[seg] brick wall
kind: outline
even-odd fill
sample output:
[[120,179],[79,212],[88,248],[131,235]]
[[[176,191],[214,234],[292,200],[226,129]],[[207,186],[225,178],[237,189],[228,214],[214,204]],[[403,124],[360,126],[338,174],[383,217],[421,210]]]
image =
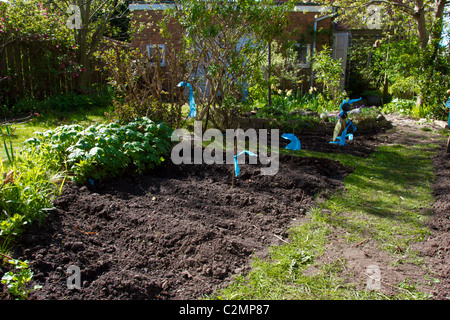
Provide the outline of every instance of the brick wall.
[[132,46],[144,46],[144,47],[148,44],[164,44],[167,46],[178,46],[180,42],[182,34],[182,28],[178,23],[174,22],[169,23],[168,28],[169,31],[172,35],[172,39],[170,43],[166,43],[165,39],[162,37],[158,23],[163,17],[163,10],[140,10],[138,11],[133,11],[131,19],[138,25],[142,23],[145,27],[142,31],[135,35],[134,36],[131,41]]
[[[157,24],[163,17],[163,10],[139,10],[137,11],[132,11],[132,20],[138,23],[146,24],[146,28],[132,38],[132,46],[140,46],[144,48],[148,44],[166,44],[166,51],[171,46],[179,46],[182,35],[182,27],[176,22],[170,23],[168,27],[170,32],[173,36],[170,42],[166,43],[160,33],[160,29]],[[290,22],[286,29],[289,39],[295,41],[305,44],[309,44],[312,49],[313,41],[312,37],[315,19],[320,16],[320,13],[312,11],[308,12],[290,12]],[[316,50],[321,51],[324,45],[330,46],[330,36],[321,34],[317,39],[316,44]],[[326,18],[317,23],[317,30],[332,30],[333,26],[331,18]],[[311,68],[304,68],[302,72],[305,85],[302,90],[307,91],[310,85],[305,82],[311,74]]]
[[[299,41],[303,40],[303,39],[312,44],[312,35],[311,33],[314,29],[314,22],[318,15],[317,13],[311,12],[307,13],[299,12],[291,12],[290,15],[290,22],[286,30],[290,35],[289,39]],[[317,30],[328,30],[332,29],[332,22],[331,18],[327,18],[317,22]],[[321,50],[324,44],[330,46],[330,37],[327,35],[320,35],[317,40],[316,46],[317,50]]]
[[[148,24],[149,25],[132,39],[132,46],[139,46],[149,44],[156,44],[177,45],[181,39],[182,31],[181,26],[175,22],[169,24],[169,31],[174,35],[170,44],[165,42],[160,33],[160,30],[156,22],[162,19],[163,12],[160,10],[141,10],[132,12],[132,20],[138,23]],[[315,12],[310,12],[306,13],[300,12],[293,12],[290,14],[291,20],[286,30],[290,35],[290,39],[298,41],[306,39],[308,43],[312,43],[310,32],[313,31],[314,21],[319,14]],[[317,29],[330,30],[332,27],[331,17],[318,22]],[[320,36],[316,45],[317,50],[321,50],[322,46],[326,44],[330,45],[330,40],[329,36]]]

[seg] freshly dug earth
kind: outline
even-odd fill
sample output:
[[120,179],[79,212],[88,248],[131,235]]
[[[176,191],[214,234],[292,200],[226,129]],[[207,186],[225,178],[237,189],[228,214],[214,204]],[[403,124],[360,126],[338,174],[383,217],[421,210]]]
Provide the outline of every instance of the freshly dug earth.
[[[339,261],[343,266],[343,271],[339,274],[346,282],[350,283],[360,290],[366,290],[369,277],[367,273],[368,267],[374,265],[379,267],[381,272],[381,293],[389,297],[407,292],[398,285],[402,282],[415,284],[419,290],[426,294],[432,299],[445,300],[450,298],[450,268],[448,264],[450,259],[450,154],[446,153],[446,140],[442,141],[442,135],[438,133],[439,128],[429,124],[418,125],[417,121],[403,117],[393,115],[388,117],[394,125],[393,129],[373,137],[369,137],[363,142],[368,145],[372,142],[376,142],[389,145],[398,144],[409,146],[422,145],[438,145],[438,152],[432,159],[435,175],[432,192],[435,200],[432,207],[432,214],[426,220],[426,224],[430,229],[431,233],[423,241],[410,243],[411,252],[416,252],[423,260],[423,264],[418,264],[402,260],[407,257],[400,252],[394,255],[379,249],[377,242],[370,238],[356,244],[345,240],[346,229],[342,228],[334,228],[328,237],[329,242],[325,254],[315,259],[315,264],[310,267],[305,274],[313,274],[317,272],[321,264],[329,264]],[[425,128],[433,130],[423,130],[419,128]]]
[[441,150],[433,159],[433,164],[435,168],[436,180],[433,187],[433,193],[435,200],[433,207],[434,214],[427,223],[432,231],[432,236],[423,243],[421,250],[425,258],[425,262],[428,268],[433,271],[435,277],[438,281],[434,285],[432,292],[433,297],[440,300],[445,299],[450,299],[450,268],[449,264],[450,258],[450,154],[446,152],[446,146],[443,142]]
[[[326,153],[343,153],[365,158],[375,151],[376,146],[385,141],[381,136],[374,134],[355,134],[355,139],[352,141],[348,141],[343,146],[336,144],[330,144],[331,138],[326,135],[314,133],[309,133],[301,136],[301,146],[304,150],[321,152]],[[283,147],[283,142],[280,140],[280,147]],[[384,132],[386,130],[383,130],[378,133]]]
[[[56,208],[40,226],[34,225],[27,230],[11,255],[16,258],[30,261],[30,269],[34,272],[33,283],[43,285],[42,289],[32,292],[30,299],[198,299],[227,284],[235,275],[248,270],[252,255],[264,258],[270,245],[282,244],[291,223],[301,221],[308,208],[314,205],[314,196],[334,191],[342,186],[342,179],[353,170],[329,159],[295,158],[291,164],[291,156],[282,156],[279,173],[274,176],[260,176],[260,165],[241,165],[241,173],[234,188],[231,187],[233,165],[189,165],[175,166],[169,161],[153,172],[140,176],[130,176],[85,186],[66,184],[62,194],[54,203]],[[449,214],[449,155],[443,151],[433,159],[436,172],[434,213],[429,222],[432,234],[426,241],[416,244],[424,259],[425,266],[439,280],[430,291],[434,299],[448,299],[449,295]],[[329,144],[329,136],[309,134],[300,137],[302,149],[323,152],[341,152],[363,157],[369,156],[380,143],[397,143],[412,145],[419,143],[436,143],[435,138],[427,139],[428,133],[401,125],[382,135],[356,134],[355,140],[343,146]],[[381,251],[370,241],[360,246],[346,246],[340,242],[340,234],[330,235],[329,251],[322,258],[323,262],[345,259],[347,272],[362,276],[368,264],[391,265],[392,257]],[[407,265],[383,268],[383,280],[387,283],[397,284],[406,277],[418,282],[428,274],[423,267]],[[67,289],[67,267],[77,265],[81,271],[81,289]],[[0,284],[0,299],[8,298],[5,287]],[[290,142],[280,138],[280,149]],[[364,285],[367,278],[351,279]]]
[[[232,276],[248,269],[251,255],[264,256],[270,245],[281,244],[291,223],[302,219],[308,208],[314,204],[314,196],[341,187],[343,178],[353,170],[331,160],[308,158],[295,158],[291,164],[291,156],[280,156],[280,171],[274,176],[260,176],[260,165],[241,165],[241,172],[233,189],[231,185],[233,165],[174,165],[170,160],[149,175],[124,177],[92,186],[79,186],[69,183],[54,204],[56,208],[42,224],[40,228],[34,225],[23,235],[14,255],[20,259],[29,260],[31,269],[34,273],[33,284],[43,285],[42,289],[33,292],[30,299],[198,299],[225,284]],[[67,268],[72,265],[78,266],[81,271],[81,289],[67,289]]]

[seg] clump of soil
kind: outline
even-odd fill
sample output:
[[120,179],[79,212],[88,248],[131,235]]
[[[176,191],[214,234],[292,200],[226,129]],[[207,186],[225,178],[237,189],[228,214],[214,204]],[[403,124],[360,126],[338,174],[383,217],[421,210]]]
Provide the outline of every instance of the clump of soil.
[[[260,165],[241,165],[241,172],[233,189],[231,186],[233,165],[174,165],[169,161],[149,175],[124,177],[94,185],[80,186],[68,183],[54,205],[56,209],[51,212],[40,228],[34,225],[29,228],[16,248],[15,257],[30,261],[30,268],[34,272],[33,283],[42,285],[42,289],[33,292],[30,299],[197,299],[224,285],[235,275],[248,270],[251,255],[264,256],[270,245],[281,244],[291,223],[302,219],[318,193],[334,190],[342,186],[342,179],[353,170],[331,160],[311,158],[295,158],[291,164],[291,156],[280,156],[280,171],[274,176],[260,176]],[[67,268],[72,265],[79,266],[81,273],[81,289],[67,289]]]
[[450,298],[450,267],[448,262],[450,261],[450,163],[450,154],[446,152],[446,146],[442,142],[442,150],[432,159],[435,170],[436,179],[433,188],[433,195],[435,199],[433,206],[433,214],[427,223],[432,231],[432,235],[426,241],[421,244],[420,248],[425,259],[425,263],[430,270],[432,270],[435,280],[432,292],[433,298],[440,300]]
[[321,152],[326,153],[343,153],[361,157],[367,157],[375,151],[376,146],[382,142],[378,136],[373,134],[366,134],[368,133],[360,134],[357,130],[354,135],[354,140],[346,142],[343,146],[337,144],[331,143],[332,137],[326,135],[314,133],[309,133],[301,136],[301,145],[304,150]]

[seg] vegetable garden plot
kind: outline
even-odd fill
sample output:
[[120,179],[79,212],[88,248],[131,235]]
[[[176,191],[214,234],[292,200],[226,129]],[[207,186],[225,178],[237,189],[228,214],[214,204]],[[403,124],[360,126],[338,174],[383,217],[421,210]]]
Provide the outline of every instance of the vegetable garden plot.
[[[92,186],[67,185],[55,203],[56,208],[40,228],[33,226],[24,234],[15,255],[30,261],[30,268],[34,273],[33,282],[44,286],[31,294],[31,299],[196,299],[227,283],[233,276],[248,269],[252,255],[263,256],[270,245],[281,244],[291,223],[300,221],[310,206],[314,204],[314,196],[323,191],[340,188],[342,179],[353,170],[331,160],[311,158],[295,158],[292,164],[290,156],[280,156],[280,171],[274,176],[262,176],[258,165],[242,165],[235,187],[231,188],[230,179],[234,168],[229,165],[189,165],[175,166],[169,161],[149,175],[125,177]],[[81,273],[81,289],[67,289],[67,268],[72,265],[79,266]]]

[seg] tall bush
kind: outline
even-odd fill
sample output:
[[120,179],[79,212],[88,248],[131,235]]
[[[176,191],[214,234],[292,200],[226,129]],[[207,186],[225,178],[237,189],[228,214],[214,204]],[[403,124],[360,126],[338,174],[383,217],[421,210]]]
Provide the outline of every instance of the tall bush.
[[332,99],[334,104],[341,100],[344,96],[341,86],[341,77],[343,72],[342,70],[341,61],[333,59],[331,53],[331,48],[326,46],[320,51],[315,53],[313,60],[313,69],[315,76],[316,82],[322,85],[322,90],[324,94],[326,99]]
[[46,215],[48,209],[52,207],[52,200],[59,192],[64,179],[60,171],[61,167],[54,154],[45,155],[37,151],[36,147],[25,150],[20,150],[16,152],[14,157],[10,162],[9,166],[0,165],[0,243],[9,237],[14,237],[20,234],[23,230],[24,226],[28,225],[36,221],[40,222]]
[[191,78],[187,79],[194,87],[198,109],[197,118],[206,122],[205,127],[210,120],[217,127],[223,129],[231,126],[233,116],[239,109],[249,87],[254,83],[255,79],[260,79],[260,68],[266,63],[265,54],[269,42],[282,32],[287,22],[287,16],[291,3],[277,5],[271,0],[208,1],[196,0],[177,0],[174,8],[166,11],[167,16],[174,19],[180,23],[185,32],[183,43],[188,56]]
[[104,62],[106,71],[109,75],[109,82],[116,90],[118,96],[115,100],[114,116],[123,122],[130,121],[137,117],[148,117],[157,122],[164,122],[173,127],[178,127],[182,120],[183,103],[182,92],[176,88],[177,84],[185,78],[185,64],[182,53],[175,52],[175,48],[166,47],[164,54],[164,64],[162,64],[162,53],[157,50],[149,51],[139,47],[130,47],[110,42],[110,48],[100,55]]

